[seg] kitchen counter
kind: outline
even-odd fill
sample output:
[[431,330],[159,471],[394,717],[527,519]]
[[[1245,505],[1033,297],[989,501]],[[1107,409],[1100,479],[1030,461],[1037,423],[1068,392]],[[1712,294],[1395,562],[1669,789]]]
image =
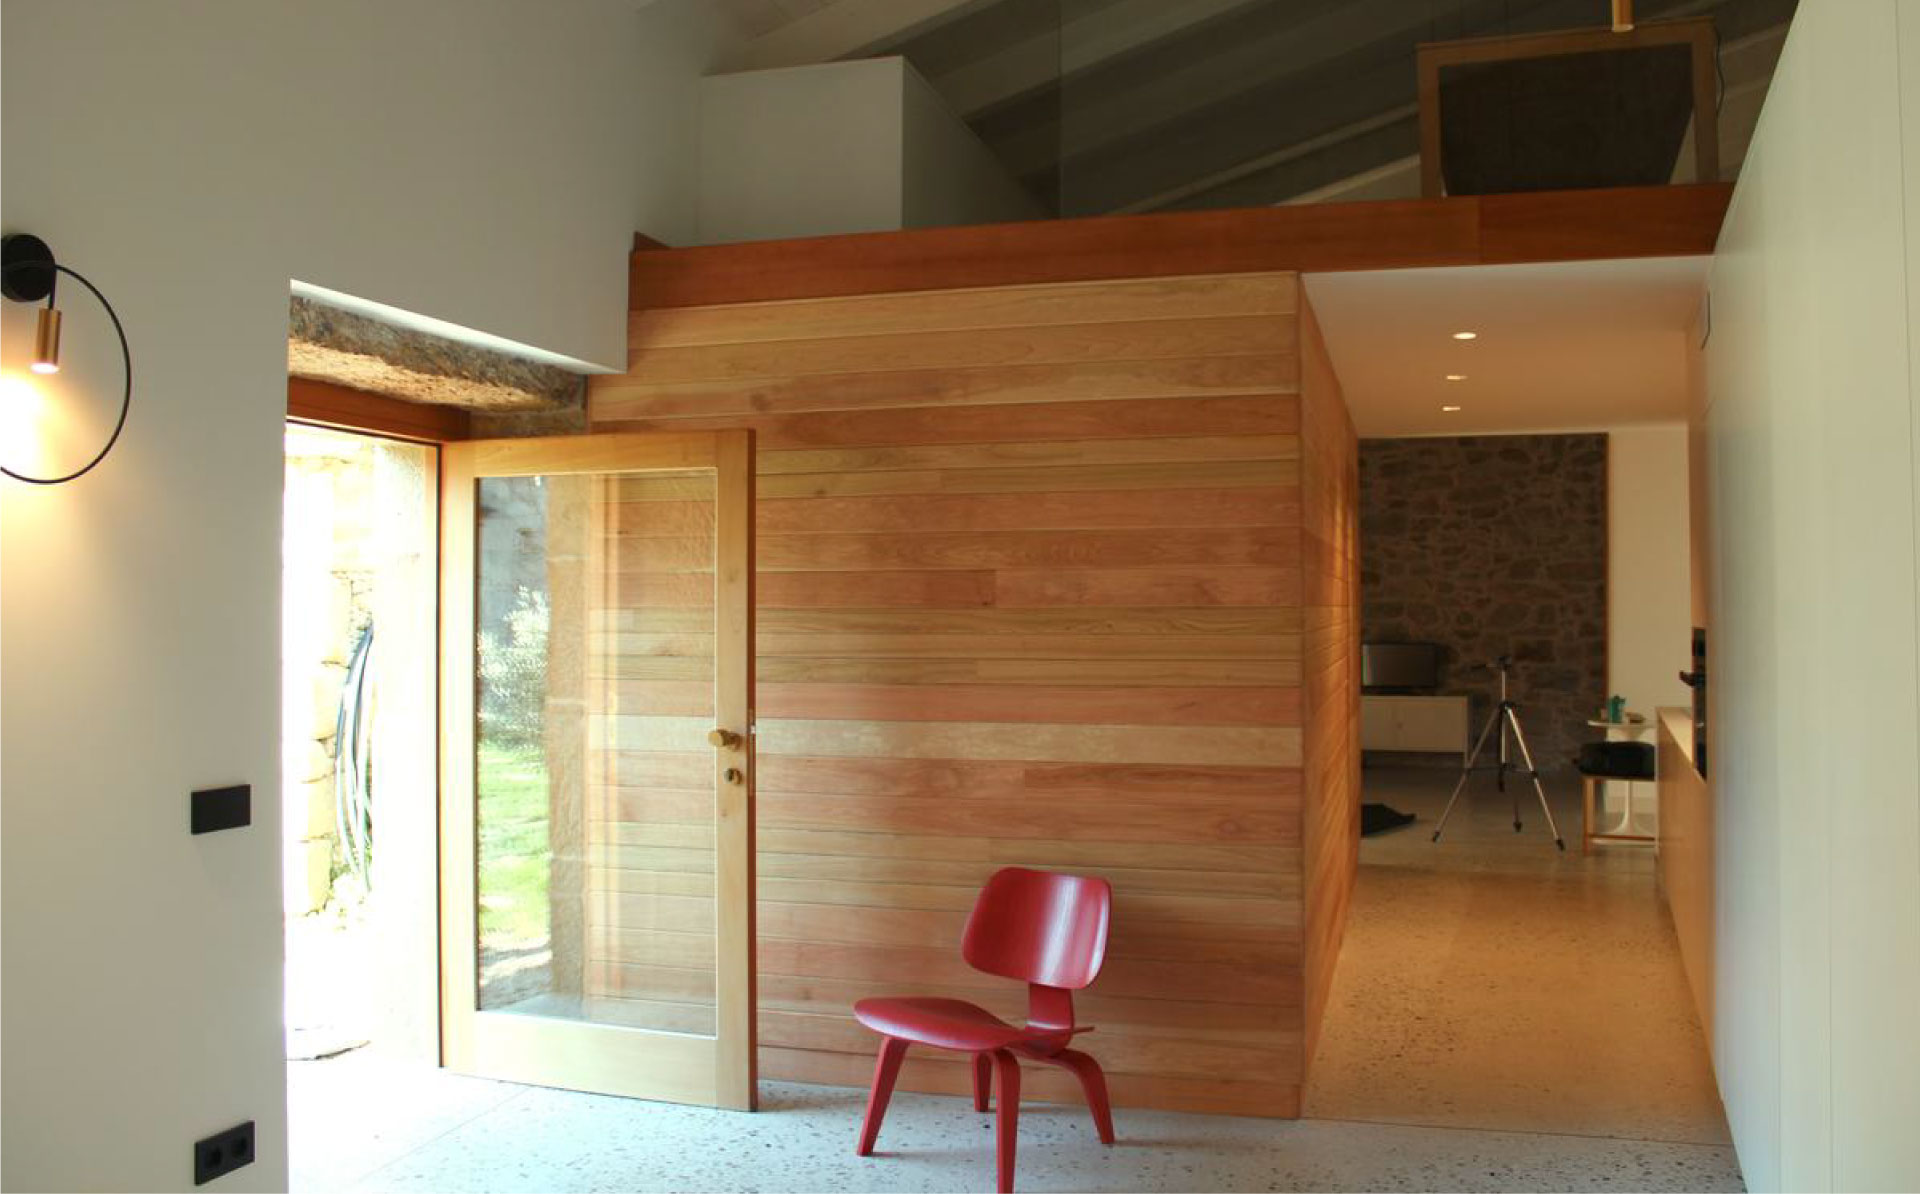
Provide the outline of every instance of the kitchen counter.
[[1687,977],[1708,1042],[1712,1042],[1714,919],[1714,824],[1711,788],[1693,765],[1693,716],[1691,708],[1664,707],[1658,710],[1658,874],[1660,887],[1675,925]]

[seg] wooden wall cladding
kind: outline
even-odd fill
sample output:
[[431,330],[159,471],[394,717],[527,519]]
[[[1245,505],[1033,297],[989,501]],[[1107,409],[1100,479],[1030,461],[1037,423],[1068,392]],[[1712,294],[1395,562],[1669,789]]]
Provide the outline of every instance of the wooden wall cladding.
[[1358,456],[1356,434],[1318,324],[1303,294],[1301,323],[1303,369],[1302,402],[1303,703],[1305,712],[1303,834],[1304,838],[1306,1056],[1311,1059],[1333,980],[1357,871],[1360,809]]
[[[752,427],[758,432],[759,999],[762,1072],[770,1077],[863,1086],[878,1040],[851,1020],[850,1004],[869,993],[953,993],[1019,1018],[1025,995],[1016,985],[971,971],[959,957],[959,932],[980,885],[995,868],[1017,864],[1103,874],[1116,886],[1116,913],[1108,967],[1080,1004],[1120,1104],[1288,1117],[1298,1113],[1315,957],[1329,970],[1348,876],[1333,876],[1337,902],[1309,899],[1305,888],[1353,857],[1338,814],[1308,787],[1353,776],[1352,433],[1335,389],[1302,403],[1302,360],[1324,370],[1324,350],[1303,348],[1298,276],[1275,272],[1023,285],[634,311],[628,375],[592,380],[589,415],[596,431]],[[963,1060],[915,1052],[900,1079],[910,1089],[958,1093],[969,1087]],[[1035,1069],[1036,1096],[1078,1102],[1078,1091]],[[1303,445],[1342,454],[1330,468],[1303,459]]]

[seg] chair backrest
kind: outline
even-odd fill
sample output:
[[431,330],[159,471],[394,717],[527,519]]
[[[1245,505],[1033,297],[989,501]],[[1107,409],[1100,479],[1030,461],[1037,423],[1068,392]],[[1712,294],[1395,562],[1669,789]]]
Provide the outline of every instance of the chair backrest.
[[966,962],[983,972],[1045,986],[1073,990],[1084,988],[1094,980],[1103,964],[1111,915],[1111,886],[1102,879],[1008,867],[994,874],[980,893],[963,935],[962,952]]

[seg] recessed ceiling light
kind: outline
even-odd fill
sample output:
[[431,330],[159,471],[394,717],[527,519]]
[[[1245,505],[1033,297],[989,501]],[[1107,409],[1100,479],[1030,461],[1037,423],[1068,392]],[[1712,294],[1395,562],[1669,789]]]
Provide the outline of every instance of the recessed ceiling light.
[[1443,405],[1441,409],[1443,413],[1455,413],[1461,411],[1461,406],[1457,405]]
[[1446,374],[1443,379],[1448,382],[1459,382],[1467,380],[1467,375],[1461,374]]
[[1478,333],[1470,330],[1464,330],[1452,333],[1452,338],[1458,341],[1470,341],[1478,338]]

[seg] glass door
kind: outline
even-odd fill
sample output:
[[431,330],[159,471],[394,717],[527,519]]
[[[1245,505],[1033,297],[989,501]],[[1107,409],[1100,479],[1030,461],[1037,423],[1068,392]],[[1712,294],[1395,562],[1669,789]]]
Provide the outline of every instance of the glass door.
[[752,1110],[755,1097],[752,665],[753,451],[750,431],[466,441],[445,447],[442,486],[442,1046],[447,1067],[484,1077],[679,1102]]

